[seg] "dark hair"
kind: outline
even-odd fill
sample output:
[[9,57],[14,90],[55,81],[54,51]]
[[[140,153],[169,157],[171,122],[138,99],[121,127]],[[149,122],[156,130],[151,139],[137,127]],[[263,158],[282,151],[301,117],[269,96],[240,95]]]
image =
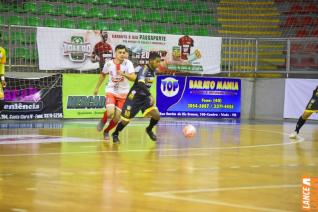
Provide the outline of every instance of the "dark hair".
[[149,55],[149,60],[155,60],[156,58],[160,58],[161,60],[161,56],[156,52],[150,52]]
[[125,49],[127,52],[126,46],[124,45],[119,44],[119,46],[118,44],[115,48],[115,52],[116,51],[120,49]]

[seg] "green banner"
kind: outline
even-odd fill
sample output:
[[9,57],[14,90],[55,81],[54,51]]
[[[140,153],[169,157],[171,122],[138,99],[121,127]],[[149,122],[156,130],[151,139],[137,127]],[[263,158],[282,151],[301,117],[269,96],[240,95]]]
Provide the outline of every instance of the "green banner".
[[[94,89],[99,78],[99,74],[63,74],[63,84],[62,88],[63,96],[63,110],[64,118],[101,118],[105,110],[105,104],[106,100],[105,95],[105,87],[108,82],[108,75],[100,88],[98,96],[93,96]],[[154,98],[156,98],[156,83],[153,84],[151,88],[151,93]],[[142,117],[142,113],[138,113],[137,117]],[[131,82],[132,87],[133,82]]]

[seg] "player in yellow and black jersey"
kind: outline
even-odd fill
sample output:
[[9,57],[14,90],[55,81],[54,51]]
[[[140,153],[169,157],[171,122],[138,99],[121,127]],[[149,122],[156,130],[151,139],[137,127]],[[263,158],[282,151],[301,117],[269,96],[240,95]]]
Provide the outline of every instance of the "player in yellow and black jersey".
[[[0,46],[0,76],[1,80],[0,87],[0,113],[3,109],[4,105],[4,88],[6,87],[5,74],[6,55],[6,52],[4,48]],[[1,38],[1,32],[0,34],[0,40]]]
[[150,52],[149,57],[149,64],[146,65],[139,70],[137,77],[132,87],[129,92],[122,110],[121,116],[121,120],[118,124],[115,131],[112,135],[114,144],[119,142],[119,132],[124,129],[124,128],[135,115],[141,110],[145,117],[151,117],[150,123],[148,127],[146,128],[146,132],[153,141],[156,141],[157,137],[152,130],[154,126],[159,122],[160,116],[158,109],[154,105],[154,99],[151,95],[149,90],[151,86],[155,81],[155,74],[156,68],[160,65],[161,58],[159,54],[155,52]]
[[312,97],[308,103],[304,112],[300,117],[296,125],[295,131],[292,133],[291,133],[289,137],[292,138],[296,139],[302,126],[304,125],[306,121],[314,112],[318,112],[318,85],[313,92],[313,93]]

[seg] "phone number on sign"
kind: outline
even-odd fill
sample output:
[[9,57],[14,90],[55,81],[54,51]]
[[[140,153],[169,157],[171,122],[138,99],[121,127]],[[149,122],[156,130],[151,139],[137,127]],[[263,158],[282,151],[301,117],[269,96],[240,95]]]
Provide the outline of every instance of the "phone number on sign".
[[188,104],[188,108],[194,108],[205,109],[212,108],[216,109],[221,108],[230,109],[234,109],[234,105],[232,104],[210,104],[212,105],[208,104]]

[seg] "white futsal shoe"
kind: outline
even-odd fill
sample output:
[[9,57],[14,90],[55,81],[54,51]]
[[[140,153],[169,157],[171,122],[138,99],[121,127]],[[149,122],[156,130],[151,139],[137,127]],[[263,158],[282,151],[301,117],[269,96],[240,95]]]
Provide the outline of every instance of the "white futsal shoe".
[[295,131],[293,132],[289,135],[289,138],[293,139],[297,139],[298,137],[298,133]]

